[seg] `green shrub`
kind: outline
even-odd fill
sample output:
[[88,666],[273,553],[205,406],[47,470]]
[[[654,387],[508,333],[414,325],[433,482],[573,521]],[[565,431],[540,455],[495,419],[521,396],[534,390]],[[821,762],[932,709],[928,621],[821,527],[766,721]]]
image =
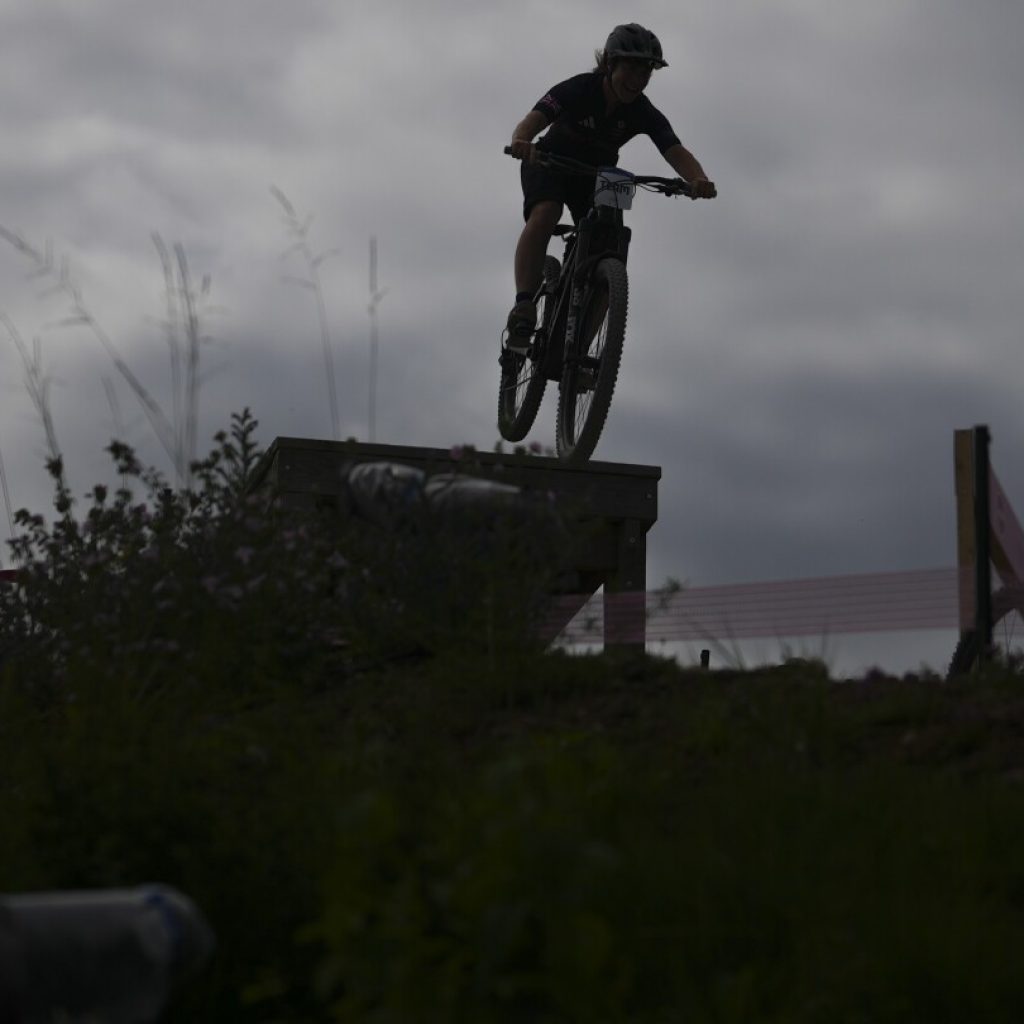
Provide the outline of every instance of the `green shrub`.
[[[257,456],[252,434],[257,424],[246,412],[235,418],[232,436],[218,435],[219,448],[193,469],[199,486],[193,490],[173,491],[156,471],[141,468],[130,449],[116,443],[109,447],[123,484],[112,496],[103,485],[93,488],[89,510],[78,519],[58,461],[49,465],[56,484],[55,521],[21,510],[17,516],[18,533],[11,546],[19,582],[0,591],[0,654],[10,679],[43,707],[74,699],[79,679],[109,679],[139,699],[168,685],[193,691],[201,701],[210,690],[253,694],[285,677],[292,683],[317,670],[331,618],[330,600],[343,559],[333,538],[306,523],[286,524],[245,488]],[[143,501],[136,500],[132,484],[144,492]]]

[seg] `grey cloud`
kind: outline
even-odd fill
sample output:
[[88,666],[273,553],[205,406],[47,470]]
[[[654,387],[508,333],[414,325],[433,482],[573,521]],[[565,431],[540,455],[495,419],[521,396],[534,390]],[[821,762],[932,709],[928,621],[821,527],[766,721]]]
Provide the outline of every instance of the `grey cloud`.
[[255,5],[234,0],[216,4],[185,2],[168,5],[104,0],[88,4],[21,5],[4,18],[7,78],[21,83],[22,116],[36,118],[40,109],[57,121],[98,113],[129,124],[138,124],[194,139],[225,139],[270,132],[287,139],[286,77],[295,44],[330,26],[329,4]]

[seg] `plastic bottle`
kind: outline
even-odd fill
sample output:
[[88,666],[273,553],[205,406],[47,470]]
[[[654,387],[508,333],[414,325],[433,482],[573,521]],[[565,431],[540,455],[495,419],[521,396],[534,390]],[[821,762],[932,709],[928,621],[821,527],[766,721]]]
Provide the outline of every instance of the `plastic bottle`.
[[34,893],[0,897],[0,1020],[5,1024],[48,1024],[55,1020],[70,1022],[102,1021],[106,1024],[135,1024],[157,1020],[174,986],[204,964],[214,949],[213,933],[191,899],[165,885],[149,885],[131,889]]

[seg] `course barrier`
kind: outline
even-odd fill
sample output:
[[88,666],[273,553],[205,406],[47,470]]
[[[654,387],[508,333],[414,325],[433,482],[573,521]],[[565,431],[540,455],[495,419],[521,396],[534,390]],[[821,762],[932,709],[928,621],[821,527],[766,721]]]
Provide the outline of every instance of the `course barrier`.
[[[568,646],[595,644],[607,633],[607,616],[616,615],[618,643],[633,644],[668,641],[710,643],[734,640],[959,629],[960,638],[950,666],[951,672],[963,672],[992,655],[994,624],[1024,608],[1024,530],[989,459],[991,436],[986,425],[955,431],[954,450],[957,527],[957,566],[930,569],[860,574],[604,595],[603,599],[559,597],[552,600],[547,633]],[[580,611],[561,629],[574,602]],[[1002,586],[993,592],[993,566]]]
[[[758,638],[775,638],[958,628],[962,577],[955,567],[911,571],[875,573],[653,591],[642,594],[621,594],[589,599],[558,638],[568,645],[594,643],[603,636],[605,609],[625,604],[619,622],[632,622],[635,634],[621,638],[622,642],[708,642]],[[562,614],[561,602],[571,608],[572,598],[555,598],[551,621],[558,621]]]

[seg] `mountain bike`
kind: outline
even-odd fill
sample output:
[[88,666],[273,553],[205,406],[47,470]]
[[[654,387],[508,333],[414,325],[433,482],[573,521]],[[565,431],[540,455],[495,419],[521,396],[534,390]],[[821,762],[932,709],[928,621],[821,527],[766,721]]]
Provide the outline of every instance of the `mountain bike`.
[[670,196],[690,195],[689,185],[680,178],[634,175],[619,168],[601,168],[537,150],[534,159],[542,166],[564,173],[586,175],[595,178],[594,204],[575,226],[559,224],[552,233],[565,241],[562,262],[548,254],[543,265],[543,279],[534,296],[538,323],[524,352],[509,347],[507,331],[501,342],[498,424],[502,437],[511,442],[522,440],[534,423],[548,379],[560,382],[556,424],[556,452],[561,459],[582,463],[591,457],[605,424],[619,371],[626,326],[628,295],[626,264],[631,232],[623,221],[623,211],[629,209],[637,188]]

